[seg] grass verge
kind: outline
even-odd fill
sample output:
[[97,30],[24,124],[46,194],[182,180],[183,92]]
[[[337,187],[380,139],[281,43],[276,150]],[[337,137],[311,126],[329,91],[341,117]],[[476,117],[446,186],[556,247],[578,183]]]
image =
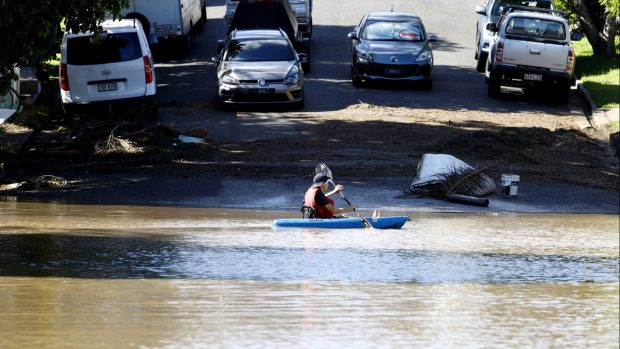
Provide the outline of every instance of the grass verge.
[[574,43],[577,57],[576,69],[576,73],[582,81],[584,86],[590,93],[599,108],[610,108],[619,107],[620,101],[620,37],[616,38],[617,56],[614,58],[594,56],[592,49],[586,38]]

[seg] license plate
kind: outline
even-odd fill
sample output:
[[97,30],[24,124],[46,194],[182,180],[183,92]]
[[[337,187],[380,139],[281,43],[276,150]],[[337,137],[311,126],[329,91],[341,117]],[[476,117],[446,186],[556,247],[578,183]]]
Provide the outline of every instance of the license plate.
[[403,73],[403,69],[385,69],[385,73],[391,75],[398,75]]
[[117,83],[116,82],[112,82],[110,83],[104,83],[98,84],[98,90],[99,92],[114,91],[118,89]]
[[155,27],[155,31],[158,32],[171,32],[173,29],[174,28],[170,25],[156,25]]
[[271,94],[275,93],[275,89],[250,89],[249,92],[249,94]]
[[537,74],[525,73],[524,76],[524,80],[535,81],[542,81],[542,76],[541,74]]

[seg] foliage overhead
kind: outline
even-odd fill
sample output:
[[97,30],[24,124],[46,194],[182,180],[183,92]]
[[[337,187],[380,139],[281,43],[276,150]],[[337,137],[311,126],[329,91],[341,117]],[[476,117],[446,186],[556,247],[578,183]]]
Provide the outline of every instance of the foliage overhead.
[[569,20],[573,26],[577,28],[584,33],[592,47],[595,55],[608,56],[614,56],[616,51],[615,44],[615,39],[618,34],[618,17],[620,17],[620,0],[555,0],[556,5],[561,9],[568,11],[570,15]]
[[6,91],[10,85],[10,80],[16,78],[14,71],[14,66],[38,66],[52,55],[56,45],[55,38],[58,33],[61,20],[64,20],[66,29],[74,32],[85,31],[97,31],[99,22],[109,14],[117,17],[121,10],[129,5],[129,0],[0,0],[0,91]]

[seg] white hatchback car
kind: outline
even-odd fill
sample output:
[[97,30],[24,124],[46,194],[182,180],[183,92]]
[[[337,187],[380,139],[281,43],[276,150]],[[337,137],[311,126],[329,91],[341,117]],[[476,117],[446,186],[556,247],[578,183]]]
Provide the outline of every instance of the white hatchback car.
[[60,71],[60,83],[62,104],[66,113],[89,110],[95,112],[115,113],[133,111],[135,107],[151,115],[156,115],[156,82],[152,56],[146,36],[139,21],[133,20],[108,20],[102,23],[102,31],[98,36],[91,32],[83,33],[65,33],[62,45]]

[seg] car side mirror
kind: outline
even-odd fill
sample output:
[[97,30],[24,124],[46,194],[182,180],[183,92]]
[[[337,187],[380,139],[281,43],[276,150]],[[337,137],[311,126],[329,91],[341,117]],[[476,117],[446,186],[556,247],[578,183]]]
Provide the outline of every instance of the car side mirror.
[[487,7],[483,5],[479,5],[475,7],[475,12],[478,14],[482,15],[486,15],[487,9]]
[[304,53],[299,53],[297,56],[300,63],[305,64],[308,62],[308,55]]
[[578,32],[571,32],[571,33],[570,37],[571,41],[580,41],[582,39],[582,35]]
[[497,32],[498,31],[497,24],[495,23],[488,23],[486,27],[486,29],[493,32]]
[[218,40],[217,43],[217,52],[221,52],[224,47],[224,45],[225,41],[223,40]]
[[428,41],[432,43],[433,42],[437,42],[438,40],[438,36],[433,34],[429,36],[429,40]]
[[358,36],[356,32],[351,32],[347,34],[348,39],[358,39]]
[[217,56],[213,56],[211,59],[212,63],[213,62],[219,63],[221,61],[222,57],[219,55],[215,55]]

